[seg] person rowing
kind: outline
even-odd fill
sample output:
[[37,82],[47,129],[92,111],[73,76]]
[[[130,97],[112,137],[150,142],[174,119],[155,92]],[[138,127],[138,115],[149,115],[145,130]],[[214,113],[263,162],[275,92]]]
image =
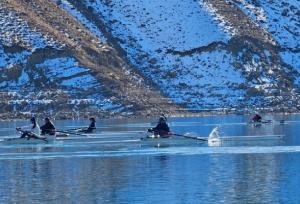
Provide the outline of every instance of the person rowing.
[[252,118],[252,122],[258,123],[262,122],[262,118],[259,114],[255,114]]
[[42,127],[41,125],[41,135],[49,134],[50,135],[55,135],[56,130],[54,124],[51,122],[50,118],[47,117],[44,119],[45,123]]
[[92,133],[96,128],[96,121],[94,117],[90,117],[92,118],[89,118],[90,123],[89,127],[80,129],[78,132],[88,133]]
[[38,135],[42,134],[41,133],[40,127],[39,126],[35,117],[33,117],[30,119],[31,125],[32,123],[31,130],[30,131],[35,134]]
[[46,141],[48,140],[44,137],[41,137],[40,134],[41,133],[40,128],[37,122],[35,117],[32,117],[30,120],[32,125],[30,130],[21,130],[23,129],[19,127],[17,128],[16,129],[16,130],[22,133],[20,138],[27,138],[28,140],[32,138],[35,139],[41,139]]
[[169,137],[171,134],[170,129],[167,123],[166,122],[166,117],[164,116],[160,116],[158,121],[158,125],[157,123],[156,127],[148,129],[148,132],[154,133],[154,136],[167,137]]

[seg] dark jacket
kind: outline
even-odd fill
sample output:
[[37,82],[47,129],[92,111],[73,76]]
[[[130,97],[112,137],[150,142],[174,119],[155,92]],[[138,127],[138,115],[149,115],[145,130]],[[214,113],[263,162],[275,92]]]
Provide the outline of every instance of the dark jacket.
[[262,119],[263,118],[259,115],[257,114],[256,113],[252,119],[254,122],[260,122]]
[[91,123],[87,129],[86,128],[86,132],[93,132],[94,128],[95,130],[96,128],[95,122],[91,122]]
[[54,135],[55,133],[55,127],[52,122],[48,122],[46,123],[42,126],[41,126],[40,130],[41,128],[41,133],[42,135],[47,134]]
[[170,132],[169,125],[168,127],[167,123],[161,123],[157,124],[158,125],[154,128],[152,129],[156,131],[161,131]]

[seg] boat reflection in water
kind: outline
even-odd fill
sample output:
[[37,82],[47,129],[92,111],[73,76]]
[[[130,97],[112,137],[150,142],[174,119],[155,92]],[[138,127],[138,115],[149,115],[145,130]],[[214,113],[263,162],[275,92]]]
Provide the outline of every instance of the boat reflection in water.
[[[0,144],[0,203],[158,203],[236,203],[298,203],[300,196],[298,192],[299,185],[297,172],[300,172],[300,138],[297,134],[300,130],[300,116],[294,115],[285,118],[286,123],[280,126],[275,123],[263,125],[259,127],[249,126],[247,116],[220,116],[197,118],[170,118],[169,121],[172,131],[180,133],[194,132],[194,136],[203,136],[209,141],[200,141],[190,138],[174,137],[163,140],[156,139],[148,140],[141,140],[147,128],[152,126],[149,119],[127,120],[98,120],[98,127],[100,131],[90,135],[82,136],[78,135],[57,139],[52,144],[35,144],[31,145],[15,144]],[[14,122],[0,122],[0,136],[4,138],[16,133],[14,128],[26,123],[21,121]],[[82,125],[85,121],[56,121],[56,125],[60,128],[71,128]],[[272,119],[279,121],[280,115]],[[161,148],[154,147],[155,143]]]

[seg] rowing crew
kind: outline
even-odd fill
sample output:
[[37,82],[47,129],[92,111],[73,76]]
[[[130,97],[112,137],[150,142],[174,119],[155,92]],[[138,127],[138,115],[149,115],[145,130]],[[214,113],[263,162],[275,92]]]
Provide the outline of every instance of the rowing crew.
[[[218,132],[218,128],[214,128],[210,135],[209,135],[208,139],[202,137],[196,136],[192,136],[184,134],[184,135],[171,132],[169,127],[167,123],[167,119],[165,115],[163,113],[159,118],[158,123],[156,126],[156,127],[148,129],[148,132],[153,133],[153,135],[148,135],[146,138],[168,138],[172,136],[174,136],[191,139],[202,141],[206,141],[214,143],[216,142],[220,142],[220,139],[216,137],[219,134],[213,134]],[[141,138],[142,140],[145,139],[145,138]]]
[[149,132],[153,133],[155,137],[162,137],[167,138],[165,137],[169,137],[173,134],[170,131],[170,129],[167,123],[167,118],[163,115],[159,117],[158,124],[157,123],[156,127],[148,129],[148,133]]
[[[262,118],[262,116],[260,116],[260,115],[256,113],[255,115],[254,113],[254,115],[249,123],[252,124],[254,124],[254,126],[260,126],[262,124],[267,124],[272,123],[272,120],[267,120]],[[280,124],[284,124],[285,122],[285,120],[280,120],[279,122]]]
[[[22,130],[22,128],[18,127],[15,129],[20,132],[21,132],[21,137],[19,138],[24,138],[31,139],[29,138],[35,139],[39,139],[46,140],[45,134],[55,136],[57,132],[61,132],[57,130],[56,129],[52,121],[47,116],[44,120],[45,124],[40,127],[39,126],[35,117],[32,117],[30,120],[31,124],[30,129],[26,130]],[[92,117],[88,120],[90,121],[90,125],[86,128],[82,128],[76,129],[73,131],[84,133],[92,133],[96,128],[96,122],[95,118]]]
[[[149,132],[153,133],[155,137],[162,137],[167,138],[165,137],[170,137],[172,134],[169,127],[167,123],[167,117],[166,119],[165,115],[163,115],[159,117],[158,124],[157,123],[156,127],[148,129],[148,133]],[[258,123],[262,122],[262,118],[259,114],[255,114],[252,118],[252,121],[250,122]]]
[[[165,115],[163,113],[159,118],[158,123],[156,126],[156,127],[148,129],[148,132],[153,133],[154,137],[156,138],[160,137],[165,138],[167,138],[173,135],[177,135],[171,132],[169,127],[167,123],[167,119]],[[260,115],[256,113],[251,119],[250,123],[258,124],[265,123],[270,123],[273,121],[269,120],[263,120],[261,115],[260,117]],[[280,123],[284,123],[284,120],[281,120]]]

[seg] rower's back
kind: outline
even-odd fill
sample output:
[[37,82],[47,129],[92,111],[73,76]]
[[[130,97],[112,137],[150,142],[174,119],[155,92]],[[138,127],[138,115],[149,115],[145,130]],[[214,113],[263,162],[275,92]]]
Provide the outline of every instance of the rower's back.
[[41,135],[41,131],[39,126],[35,117],[32,117],[31,120],[32,125],[31,132],[35,134],[36,135]]
[[51,135],[55,135],[55,127],[53,123],[51,122],[49,118],[45,118],[45,124],[42,126],[41,127],[42,134],[41,132],[42,135],[48,134]]

